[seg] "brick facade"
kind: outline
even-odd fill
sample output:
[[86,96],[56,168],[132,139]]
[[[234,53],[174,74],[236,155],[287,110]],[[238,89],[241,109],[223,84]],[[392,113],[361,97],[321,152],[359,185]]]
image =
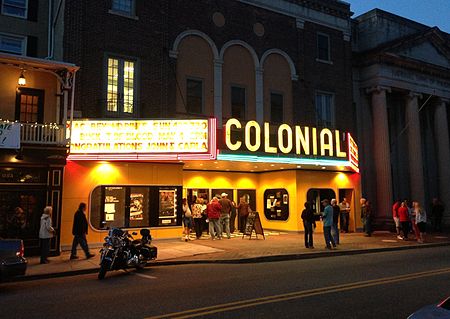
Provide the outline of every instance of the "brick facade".
[[[345,40],[343,31],[308,21],[301,27],[297,27],[296,18],[239,1],[221,0],[216,1],[200,0],[193,1],[181,0],[149,1],[136,0],[136,19],[119,16],[108,12],[112,2],[66,0],[65,18],[64,59],[82,67],[78,74],[75,109],[82,111],[82,117],[104,117],[105,91],[105,54],[109,53],[121,56],[137,58],[139,62],[139,71],[138,75],[139,93],[137,101],[138,117],[144,118],[175,117],[176,73],[176,59],[169,57],[169,52],[177,35],[186,30],[198,30],[208,35],[214,42],[219,50],[227,42],[233,40],[241,40],[249,44],[260,58],[265,51],[275,48],[281,49],[288,54],[294,63],[299,79],[292,82],[293,90],[294,122],[304,124],[315,125],[315,90],[321,90],[335,93],[336,127],[354,133],[352,95],[351,66],[351,51],[350,42]],[[313,1],[316,10],[329,13],[330,22],[334,19],[333,15],[349,19],[350,13],[349,7],[336,2],[327,0],[321,1]],[[332,65],[316,61],[316,35],[318,31],[330,35]],[[216,12],[221,12],[225,18],[225,25],[221,27],[215,25],[211,16]],[[252,27],[258,22],[264,26],[264,36],[257,36]],[[293,1],[301,5],[303,1]]]

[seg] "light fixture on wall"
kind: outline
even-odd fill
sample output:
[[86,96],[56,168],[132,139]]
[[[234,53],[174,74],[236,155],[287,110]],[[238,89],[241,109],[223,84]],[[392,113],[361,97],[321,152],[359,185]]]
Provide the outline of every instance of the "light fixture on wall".
[[18,79],[18,85],[21,86],[25,86],[26,84],[26,78],[24,76],[24,71],[22,70],[20,75]]

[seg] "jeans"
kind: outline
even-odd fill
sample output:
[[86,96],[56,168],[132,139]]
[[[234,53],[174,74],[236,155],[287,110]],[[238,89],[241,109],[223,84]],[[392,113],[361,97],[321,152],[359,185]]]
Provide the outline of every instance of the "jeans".
[[194,225],[196,234],[196,238],[199,239],[202,235],[203,230],[204,226],[204,222],[203,218],[194,218]]
[[75,235],[73,241],[72,245],[71,256],[77,256],[77,247],[79,243],[81,247],[85,253],[86,257],[90,256],[92,254],[90,254],[86,238],[86,235]]
[[303,221],[304,229],[304,233],[305,247],[308,248],[313,247],[313,224],[310,222]]
[[40,262],[42,263],[46,261],[48,257],[50,248],[50,238],[40,238],[41,252]]
[[341,230],[342,230],[347,233],[348,232],[349,224],[349,213],[341,213]]
[[333,223],[333,225],[331,227],[331,233],[334,240],[336,244],[339,244],[340,240],[339,239],[339,232],[338,225],[337,223]]
[[[331,226],[324,226],[323,229],[325,241],[327,248],[331,248],[331,247],[332,244],[334,248],[335,246],[336,248],[336,243],[334,241],[333,237],[331,235]],[[331,245],[330,246],[330,241],[331,243]]]
[[209,233],[211,237],[211,239],[214,239],[216,237],[221,238],[221,229],[219,221],[219,219],[213,219],[209,218]]
[[240,224],[239,226],[241,234],[242,233],[244,233],[246,225],[247,219],[247,215],[245,216],[239,216],[239,220]]
[[222,214],[220,218],[220,222],[221,232],[220,236],[222,236],[222,232],[225,230],[226,233],[228,238],[230,238],[230,218],[229,214]]

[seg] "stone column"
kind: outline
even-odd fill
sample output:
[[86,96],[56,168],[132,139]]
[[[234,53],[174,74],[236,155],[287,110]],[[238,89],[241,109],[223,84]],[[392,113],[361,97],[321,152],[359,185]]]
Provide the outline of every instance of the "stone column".
[[412,92],[411,91],[407,97],[406,112],[406,117],[408,140],[408,151],[409,171],[410,181],[411,201],[419,201],[420,205],[425,205],[423,164],[422,155],[421,130],[420,123],[418,100],[422,95]]
[[214,115],[217,119],[217,123],[218,127],[222,126],[223,113],[222,104],[222,74],[223,60],[219,59],[215,59],[214,62]]
[[255,109],[256,115],[256,121],[261,124],[264,122],[264,95],[263,74],[263,70],[261,67],[257,67],[259,68],[256,68],[255,81],[256,82],[255,89],[256,111]]
[[373,135],[374,139],[373,146],[373,155],[375,167],[376,183],[376,189],[377,195],[376,199],[368,199],[372,201],[376,200],[376,218],[389,218],[392,216],[391,207],[393,198],[392,185],[390,150],[388,116],[387,109],[386,92],[390,92],[390,88],[382,87],[376,87],[367,91],[368,93],[372,93],[371,99],[372,103],[373,121]]
[[448,219],[450,208],[450,153],[449,130],[447,119],[447,111],[446,104],[448,100],[441,99],[436,107],[434,119],[437,152],[438,172],[438,177],[439,195],[440,199],[446,206],[446,214]]

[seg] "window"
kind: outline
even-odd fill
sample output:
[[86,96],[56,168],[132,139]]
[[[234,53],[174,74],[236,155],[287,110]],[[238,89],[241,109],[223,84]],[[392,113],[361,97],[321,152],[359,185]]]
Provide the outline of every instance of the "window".
[[26,18],[27,16],[27,0],[3,0],[1,11],[2,14],[7,15],[18,17]]
[[187,79],[186,89],[187,87],[186,111],[189,113],[199,114],[203,113],[203,81],[194,79]]
[[245,119],[246,109],[246,89],[241,87],[232,86],[231,89],[231,114],[233,118],[241,119]]
[[319,215],[324,211],[324,207],[321,202],[323,201],[321,200],[328,199],[331,203],[331,199],[337,199],[336,197],[336,193],[331,189],[309,189],[307,193],[307,201],[311,203],[314,213],[317,217],[318,220]]
[[335,123],[334,118],[334,95],[330,93],[320,92],[316,92],[316,105],[317,125],[320,127],[326,127],[330,128],[334,127]]
[[127,15],[134,16],[135,14],[135,1],[133,0],[113,0],[111,9],[114,13],[115,12]]
[[110,113],[120,115],[132,115],[135,111],[135,94],[136,90],[135,71],[135,61],[126,60],[117,58],[108,58],[107,85],[107,111]]
[[22,55],[25,55],[26,51],[26,37],[14,36],[12,35],[0,34],[0,51],[3,52]]
[[45,91],[41,90],[26,88],[18,88],[16,95],[16,120],[22,122],[43,123],[43,115],[44,97]]
[[98,186],[91,192],[91,202],[90,221],[94,228],[99,229],[104,229],[108,227],[125,227],[134,228],[147,227],[170,226],[181,226],[181,220],[182,204],[181,202],[182,186],[136,186],[114,185],[104,185]]
[[331,61],[330,52],[330,40],[328,35],[319,33],[317,35],[317,59],[323,61]]
[[273,123],[282,123],[283,121],[283,95],[281,94],[275,93],[271,93],[270,116],[272,124]]
[[264,211],[265,217],[269,220],[279,220],[284,221],[288,220],[289,216],[289,195],[287,190],[283,188],[279,189],[266,189],[264,193]]

